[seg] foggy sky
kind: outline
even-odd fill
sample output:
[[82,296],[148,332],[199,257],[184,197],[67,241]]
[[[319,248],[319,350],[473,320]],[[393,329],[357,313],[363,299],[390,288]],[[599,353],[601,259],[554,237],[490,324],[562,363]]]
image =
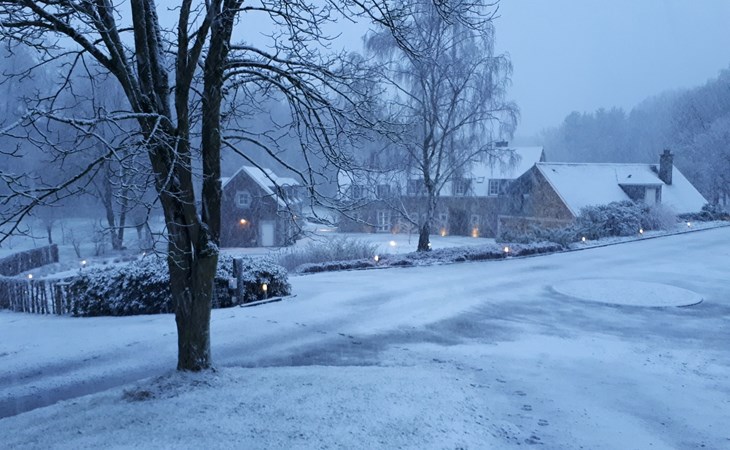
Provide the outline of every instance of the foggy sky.
[[[509,53],[514,66],[513,83],[507,94],[509,98],[516,101],[522,112],[516,136],[529,138],[544,128],[558,126],[571,111],[592,111],[601,107],[620,106],[627,111],[644,99],[667,90],[698,86],[730,66],[730,0],[501,0],[498,17],[496,21],[497,51]],[[362,36],[367,29],[366,25],[343,22],[326,28],[342,34],[331,46],[362,51]],[[243,19],[238,29],[242,32],[239,36],[249,41],[257,41],[253,34],[270,32],[264,21]]]
[[697,86],[716,76],[721,69],[730,67],[730,1],[724,0],[502,0],[496,25],[498,51],[510,53],[514,67],[513,85],[509,93],[521,108],[522,116],[516,136],[529,136],[544,128],[557,125],[572,111],[591,111],[601,107],[619,106],[628,110],[646,97],[671,89]]

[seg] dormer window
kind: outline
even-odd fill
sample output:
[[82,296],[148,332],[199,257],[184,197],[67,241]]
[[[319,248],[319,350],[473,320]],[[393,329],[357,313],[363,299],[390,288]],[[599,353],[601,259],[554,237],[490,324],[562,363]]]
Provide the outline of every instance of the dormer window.
[[360,185],[352,185],[351,188],[351,196],[353,200],[356,200],[364,198],[364,187]]
[[381,184],[377,186],[377,197],[381,199],[390,197],[390,185]]

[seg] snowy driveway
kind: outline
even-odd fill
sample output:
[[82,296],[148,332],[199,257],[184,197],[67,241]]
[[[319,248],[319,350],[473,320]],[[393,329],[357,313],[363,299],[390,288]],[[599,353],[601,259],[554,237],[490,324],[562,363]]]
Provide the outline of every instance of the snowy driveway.
[[[393,383],[405,383],[394,375],[410,370],[445,375],[471,408],[477,398],[490,413],[486,433],[499,445],[543,443],[549,448],[662,448],[693,447],[722,448],[730,445],[730,347],[730,289],[726,268],[730,267],[730,227],[588,250],[523,259],[416,268],[329,273],[291,278],[296,299],[253,308],[237,308],[214,311],[212,325],[214,358],[219,366],[312,368],[337,366],[348,371],[366,367],[394,369]],[[84,319],[33,316],[4,312],[0,314],[0,418],[55,402],[168,372],[175,364],[175,337],[173,316]],[[598,278],[660,283],[692,291],[704,297],[701,304],[685,308],[649,308],[612,306],[577,300],[557,293],[552,287],[569,280]],[[472,418],[458,417],[459,426],[444,432],[474,434]],[[0,419],[0,430],[17,432],[20,417]],[[467,446],[486,441],[478,433],[463,441]],[[425,444],[461,441],[421,441]]]

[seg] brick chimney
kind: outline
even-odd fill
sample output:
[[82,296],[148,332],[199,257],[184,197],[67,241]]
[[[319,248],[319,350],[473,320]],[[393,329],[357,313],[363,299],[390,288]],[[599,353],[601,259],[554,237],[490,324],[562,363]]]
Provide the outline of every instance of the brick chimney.
[[672,184],[673,160],[673,155],[669,149],[665,149],[663,153],[660,156],[659,173],[659,177],[665,184],[670,185]]

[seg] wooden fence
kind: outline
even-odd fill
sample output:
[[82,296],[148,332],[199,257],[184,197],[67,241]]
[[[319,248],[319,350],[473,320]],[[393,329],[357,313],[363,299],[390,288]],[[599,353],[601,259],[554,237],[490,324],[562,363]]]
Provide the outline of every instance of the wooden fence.
[[34,280],[6,277],[0,277],[0,309],[8,309],[13,311],[40,314],[52,314],[63,315],[72,313],[73,302],[66,293],[65,286],[69,284],[63,280]]

